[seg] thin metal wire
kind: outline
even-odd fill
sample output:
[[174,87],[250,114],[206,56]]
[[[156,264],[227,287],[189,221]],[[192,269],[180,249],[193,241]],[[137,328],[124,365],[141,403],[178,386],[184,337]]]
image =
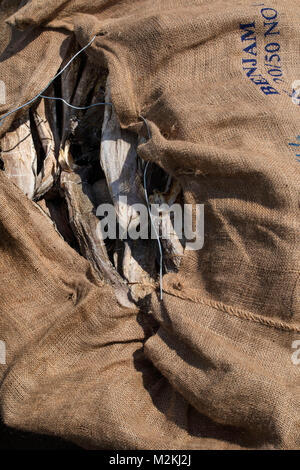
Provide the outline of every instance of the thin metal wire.
[[[36,101],[40,97],[46,99],[59,100],[63,102],[68,106],[74,109],[82,110],[91,108],[96,106],[103,105],[112,105],[112,103],[96,103],[86,107],[79,107],[72,105],[66,101],[62,98],[45,96],[43,94],[54,81],[57,78],[61,75],[76,58],[80,54],[85,50],[92,44],[96,37],[95,35],[89,42],[89,43],[76,53],[67,63],[50,81],[43,90],[33,98],[24,104],[8,112],[0,118],[0,126],[2,125],[2,121],[7,117],[12,114],[20,110]],[[144,172],[144,188],[146,201],[151,222],[154,229],[157,240],[160,256],[160,270],[159,274],[160,280],[160,299],[163,299],[162,277],[163,265],[163,254],[161,242],[154,222],[150,207],[147,189],[147,183],[146,179],[147,171],[149,164],[149,160],[146,164]],[[142,116],[140,116],[144,122],[146,126],[148,134],[149,139],[151,138],[151,134],[149,126],[147,120]]]
[[57,97],[52,97],[41,95],[40,96],[41,98],[53,100],[57,100],[61,101],[71,108],[78,110],[86,110],[96,106],[103,105],[108,105],[112,106],[112,103],[101,102],[92,104],[88,106],[82,107],[75,106],[69,103],[65,100],[63,98]]
[[[151,210],[148,196],[147,185],[147,181],[146,177],[148,168],[150,162],[148,161],[145,166],[144,173],[144,187],[145,197],[150,218],[156,237],[160,255],[160,269],[159,273],[160,285],[160,300],[163,300],[163,253],[162,246],[158,232],[157,232],[155,223],[153,220],[153,216]],[[143,120],[146,126],[148,134],[149,139],[151,139],[151,134],[149,126],[147,121],[144,117],[140,115],[140,116]]]
[[96,37],[95,35],[89,42],[89,43],[76,53],[67,63],[51,80],[43,90],[37,95],[29,101],[22,105],[10,111],[0,118],[0,126],[2,125],[2,121],[7,117],[17,111],[31,104],[39,98],[48,88],[54,81],[55,79],[59,77],[74,60],[80,54],[92,44]]

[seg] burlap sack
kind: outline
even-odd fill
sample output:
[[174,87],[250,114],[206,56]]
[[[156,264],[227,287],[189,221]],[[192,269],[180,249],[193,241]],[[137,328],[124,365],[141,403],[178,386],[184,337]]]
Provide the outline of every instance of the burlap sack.
[[[113,100],[122,125],[147,136],[140,114],[148,120],[152,138],[139,148],[140,157],[157,163],[181,181],[186,203],[205,203],[205,242],[202,250],[186,252],[180,273],[164,275],[164,299],[161,303],[153,292],[150,310],[122,307],[116,299],[112,288],[99,281],[88,264],[61,239],[44,215],[0,173],[1,314],[0,337],[7,344],[7,366],[0,365],[2,415],[8,425],[27,430],[63,436],[89,448],[172,448],[264,448],[291,449],[300,447],[300,367],[293,362],[293,341],[300,338],[299,285],[299,167],[293,147],[299,133],[299,107],[292,101],[292,83],[300,77],[299,2],[270,0],[264,5],[253,4],[252,0],[119,0],[53,0],[46,2],[31,0],[6,21],[17,32],[2,55],[0,77],[7,85],[7,104],[0,108],[1,114],[31,98],[45,86],[55,73],[63,57],[62,52],[74,34],[82,47],[96,34],[94,44],[87,50],[91,61],[109,67]],[[15,116],[6,120],[1,129],[3,134],[9,127]],[[148,322],[153,317],[159,328],[152,329]]]

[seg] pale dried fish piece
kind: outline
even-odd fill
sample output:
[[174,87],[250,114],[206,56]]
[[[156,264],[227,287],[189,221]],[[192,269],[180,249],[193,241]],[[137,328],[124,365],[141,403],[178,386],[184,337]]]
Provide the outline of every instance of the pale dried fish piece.
[[29,113],[27,111],[25,118],[25,122],[15,121],[13,129],[5,133],[5,134],[1,139],[1,158],[3,161],[6,175],[19,187],[28,198],[32,199],[35,191],[35,186],[37,166],[37,156],[31,132]]
[[55,153],[55,143],[54,136],[46,116],[45,101],[42,100],[36,110],[33,111],[33,115],[35,122],[37,131],[45,156],[41,169],[36,178],[36,185],[34,197],[36,199],[40,198],[51,189],[57,177],[59,169],[57,159]]
[[[108,186],[119,217],[122,217],[119,213],[119,204],[120,196],[126,196],[129,207],[133,203],[144,203],[144,199],[141,194],[141,183],[138,178],[137,173],[137,137],[134,133],[121,129],[119,121],[113,106],[105,106],[104,119],[102,129],[101,147],[100,160],[101,166],[105,174]],[[105,102],[111,102],[110,88],[108,82],[106,90]]]
[[[121,129],[119,121],[113,106],[107,106],[105,109],[102,131],[100,163],[105,174],[108,187],[113,201],[118,219],[119,225],[124,233],[130,232],[131,228],[137,225],[139,221],[138,215],[134,209],[132,204],[140,204],[145,205],[141,181],[139,177],[137,165],[138,158],[137,153],[137,136],[131,132]],[[124,241],[124,255],[122,265],[122,272],[128,283],[132,285],[131,293],[135,301],[144,296],[151,290],[151,284],[155,275],[155,260],[152,255],[153,251],[153,246],[150,240],[146,244],[144,240],[133,240],[129,239]],[[111,98],[109,82],[107,82],[105,101],[111,103]]]
[[155,260],[153,256],[154,247],[152,240],[139,240],[139,245],[137,248],[137,242],[132,240],[126,240],[122,264],[123,275],[128,281],[130,288],[132,298],[136,301],[143,298],[154,290],[155,286],[154,278],[155,274]]
[[101,225],[95,213],[95,208],[93,202],[93,194],[91,185],[87,181],[89,168],[84,168],[74,164],[69,151],[69,147],[67,144],[64,153],[65,157],[63,163],[63,154],[60,155],[60,161],[63,168],[61,175],[61,188],[63,189],[68,207],[69,215],[69,221],[79,245],[81,253],[85,258],[89,260],[102,279],[108,280],[113,284],[121,286],[125,286],[124,282],[111,263],[108,257],[104,240],[100,233]]
[[167,238],[161,238],[161,242],[163,247],[164,258],[163,258],[165,267],[167,271],[177,271],[180,265],[184,252],[184,247],[176,232],[171,215],[169,210],[176,200],[182,190],[180,183],[175,179],[170,178],[169,176],[166,188],[164,192],[159,192],[154,190],[153,194],[149,198],[150,204],[156,204],[159,206],[165,205],[169,209],[162,214],[161,213],[160,222],[160,231],[169,235]]

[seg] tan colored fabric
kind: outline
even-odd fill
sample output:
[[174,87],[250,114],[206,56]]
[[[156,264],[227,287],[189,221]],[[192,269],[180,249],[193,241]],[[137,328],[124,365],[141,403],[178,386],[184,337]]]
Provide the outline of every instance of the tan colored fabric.
[[[130,309],[119,306],[111,288],[99,282],[88,263],[65,244],[37,208],[0,173],[0,311],[0,338],[7,342],[8,364],[0,367],[2,415],[7,423],[18,428],[59,435],[90,448],[300,448],[300,368],[291,361],[293,340],[300,339],[299,280],[299,164],[291,145],[300,133],[299,108],[291,100],[292,82],[300,77],[299,2],[270,0],[264,10],[249,0],[138,0],[122,1],[54,0],[47,2],[32,0],[7,21],[23,31],[0,59],[0,78],[8,84],[8,104],[0,108],[1,113],[33,97],[55,75],[73,31],[82,47],[96,34],[97,38],[88,52],[90,59],[109,68],[113,101],[122,124],[146,136],[141,114],[148,120],[153,137],[138,149],[142,157],[157,163],[181,181],[186,202],[205,203],[205,242],[203,250],[186,253],[180,273],[164,276],[164,301],[160,304],[153,293],[150,311]],[[4,133],[16,115],[1,126]],[[150,318],[157,320],[158,328],[151,328]]]

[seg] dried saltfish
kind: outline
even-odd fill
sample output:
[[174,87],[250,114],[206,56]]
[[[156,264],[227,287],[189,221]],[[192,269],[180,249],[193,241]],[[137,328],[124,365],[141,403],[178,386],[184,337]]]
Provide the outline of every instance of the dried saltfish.
[[159,219],[160,226],[159,228],[162,234],[166,234],[169,236],[160,238],[163,247],[164,257],[164,264],[166,271],[177,271],[180,265],[184,251],[184,247],[181,241],[183,236],[179,236],[174,227],[174,223],[173,214],[170,210],[172,205],[174,204],[182,189],[178,181],[169,177],[167,183],[166,187],[164,192],[153,191],[153,193],[149,198],[150,204],[156,204],[161,207],[165,206],[166,210],[160,215],[160,221]]
[[37,132],[43,151],[44,157],[41,168],[36,179],[36,186],[34,196],[35,199],[39,199],[50,190],[53,185],[58,174],[58,164],[55,152],[55,142],[53,133],[46,116],[46,105],[45,100],[42,100],[36,110],[33,111],[34,118]]
[[[106,106],[104,116],[102,131],[100,162],[105,175],[112,199],[116,206],[117,214],[121,220],[122,215],[121,212],[122,206],[119,207],[120,197],[122,196],[127,198],[127,202],[129,206],[135,203],[145,203],[144,198],[142,196],[141,185],[137,173],[137,137],[134,133],[121,129],[119,121],[113,106]],[[109,82],[106,89],[105,98],[106,103],[111,101]]]
[[[124,234],[130,232],[133,227],[139,225],[139,215],[133,207],[133,204],[145,204],[142,185],[139,177],[137,165],[138,159],[136,148],[137,148],[137,136],[126,130],[121,129],[119,121],[113,106],[107,106],[105,110],[102,131],[101,150],[101,154],[100,158],[102,166],[115,208],[121,230]],[[124,253],[122,267],[122,272],[128,283],[132,285],[131,290],[132,295],[135,300],[145,296],[151,286],[155,272],[155,259],[152,254],[153,252],[153,245],[151,240],[133,240],[129,239],[124,239]],[[111,102],[109,83],[107,83],[106,94],[105,98],[106,102]]]
[[[61,96],[67,103],[72,103],[73,98],[81,71],[80,71],[83,58],[82,56],[78,56],[69,66],[62,74],[59,83],[61,83]],[[62,104],[62,140],[61,138],[62,147],[64,147],[66,141],[71,131],[71,116],[75,113],[73,109],[67,106]],[[72,43],[67,52],[66,57],[61,67],[63,67],[69,58],[74,55],[79,49],[77,44]]]
[[127,279],[130,285],[131,294],[132,298],[136,301],[143,298],[154,289],[155,266],[155,258],[153,257],[153,253],[155,245],[152,240],[140,240],[137,242],[132,240],[128,240],[125,244],[122,265],[123,276]]
[[30,124],[29,114],[27,111],[25,118],[21,123],[20,120],[16,121],[13,129],[7,132],[1,139],[1,158],[4,163],[4,167],[6,175],[21,189],[28,198],[32,199],[34,195],[37,167],[37,156],[32,136]]
[[82,255],[88,259],[98,273],[100,277],[105,279],[116,285],[124,285],[122,279],[112,265],[107,254],[105,243],[101,234],[99,221],[95,214],[95,208],[93,202],[93,191],[92,187],[88,182],[88,178],[89,168],[79,166],[74,163],[69,150],[69,145],[67,141],[65,151],[61,151],[59,160],[62,168],[61,179],[61,187],[64,192],[68,207],[70,224],[77,239]]
[[[85,107],[90,104],[91,96],[90,96],[98,80],[98,72],[94,65],[83,57],[80,63],[85,62],[83,70],[78,82],[80,61],[75,61],[73,68],[65,72],[66,76],[62,75],[62,98],[66,101],[77,107]],[[62,147],[64,147],[66,140],[69,140],[71,135],[75,134],[79,119],[78,120],[78,115],[82,117],[84,112],[70,107],[64,106],[64,111],[62,143]]]

